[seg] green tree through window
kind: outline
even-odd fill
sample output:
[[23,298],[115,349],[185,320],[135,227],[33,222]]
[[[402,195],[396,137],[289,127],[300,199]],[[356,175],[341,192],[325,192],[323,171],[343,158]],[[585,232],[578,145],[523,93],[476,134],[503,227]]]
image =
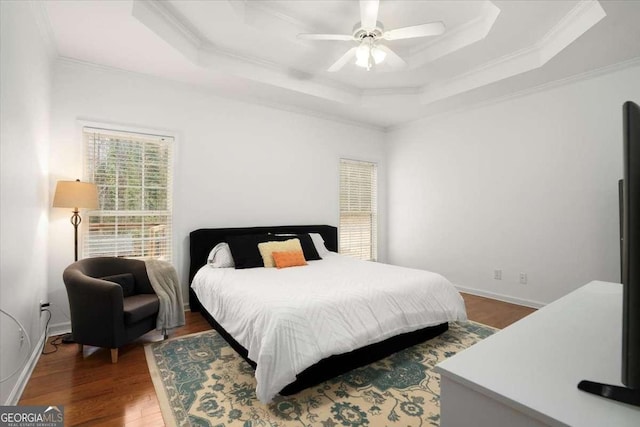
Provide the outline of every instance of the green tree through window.
[[87,180],[95,183],[98,187],[99,209],[88,213],[83,242],[84,257],[107,256],[118,256],[140,258],[172,259],[172,155],[173,137],[167,137],[85,127],[83,133],[86,148],[85,161]]

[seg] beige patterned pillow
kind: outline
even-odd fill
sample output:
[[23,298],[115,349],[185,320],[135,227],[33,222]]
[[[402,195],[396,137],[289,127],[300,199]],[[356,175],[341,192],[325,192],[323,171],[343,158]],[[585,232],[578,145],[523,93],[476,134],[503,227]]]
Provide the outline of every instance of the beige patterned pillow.
[[274,260],[272,254],[274,252],[278,252],[301,251],[302,249],[299,239],[295,238],[284,241],[274,241],[259,243],[258,248],[263,259],[264,267],[270,268],[275,266]]

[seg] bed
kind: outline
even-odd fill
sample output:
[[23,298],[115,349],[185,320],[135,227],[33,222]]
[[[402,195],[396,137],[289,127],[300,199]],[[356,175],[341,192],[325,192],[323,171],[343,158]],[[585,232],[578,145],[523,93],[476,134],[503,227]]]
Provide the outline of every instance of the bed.
[[[192,311],[200,311],[209,322],[256,370],[256,395],[262,402],[268,402],[278,393],[288,395],[332,377],[438,335],[447,330],[449,321],[466,320],[464,304],[459,294],[446,279],[434,273],[350,259],[337,254],[337,229],[330,225],[202,229],[190,233],[190,305]],[[308,262],[308,266],[283,269],[257,268],[242,270],[206,267],[209,250],[229,236],[263,233],[279,234],[296,233],[320,233],[330,253],[324,255],[322,260]]]

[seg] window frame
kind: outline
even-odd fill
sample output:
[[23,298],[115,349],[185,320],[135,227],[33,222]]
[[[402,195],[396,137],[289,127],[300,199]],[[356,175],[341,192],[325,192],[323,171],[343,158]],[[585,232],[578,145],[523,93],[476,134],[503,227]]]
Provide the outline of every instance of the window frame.
[[[171,154],[168,164],[170,178],[168,182],[171,186],[169,200],[171,205],[170,214],[171,230],[169,247],[171,252],[167,261],[174,264],[178,256],[178,242],[176,241],[174,199],[175,201],[175,167],[178,154],[178,146],[179,138],[177,132],[164,129],[140,127],[108,122],[101,122],[82,120],[76,120],[76,130],[81,146],[82,177],[84,181],[93,182],[88,175],[88,154],[87,150],[88,146],[85,142],[84,137],[84,132],[85,128],[93,128],[97,130],[102,130],[113,133],[131,133],[143,136],[147,135],[156,138],[172,138]],[[86,210],[83,215],[80,230],[80,246],[79,251],[81,259],[86,257],[85,248],[85,240],[88,236],[89,221],[90,215],[99,210]]]
[[[338,251],[340,252],[342,239],[340,237],[341,233],[343,212],[341,204],[342,186],[341,182],[342,176],[342,166],[343,162],[358,163],[367,164],[373,166],[372,194],[374,209],[368,214],[372,216],[370,233],[371,237],[371,251],[370,255],[366,260],[377,262],[379,256],[378,251],[379,225],[379,205],[378,201],[380,197],[379,190],[379,184],[378,182],[380,165],[378,161],[370,159],[356,159],[346,156],[340,156],[338,163]],[[357,259],[365,259],[363,258],[357,257]],[[349,256],[346,252],[345,255]]]

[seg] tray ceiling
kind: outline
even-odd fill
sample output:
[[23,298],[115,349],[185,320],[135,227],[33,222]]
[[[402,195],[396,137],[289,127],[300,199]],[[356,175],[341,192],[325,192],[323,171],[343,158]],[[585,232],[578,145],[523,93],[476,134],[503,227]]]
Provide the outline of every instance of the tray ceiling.
[[440,36],[384,42],[407,62],[407,69],[392,71],[383,64],[369,71],[350,64],[334,74],[325,70],[356,43],[351,41],[308,41],[295,38],[298,33],[331,33],[350,34],[359,20],[359,4],[355,1],[183,1],[140,0],[136,1],[50,1],[41,3],[60,57],[177,80],[210,88],[223,95],[385,128],[426,115],[458,108],[470,101],[477,102],[626,61],[636,61],[640,56],[640,2],[620,1],[403,1],[381,0],[378,19],[388,29],[442,20],[448,29]]

